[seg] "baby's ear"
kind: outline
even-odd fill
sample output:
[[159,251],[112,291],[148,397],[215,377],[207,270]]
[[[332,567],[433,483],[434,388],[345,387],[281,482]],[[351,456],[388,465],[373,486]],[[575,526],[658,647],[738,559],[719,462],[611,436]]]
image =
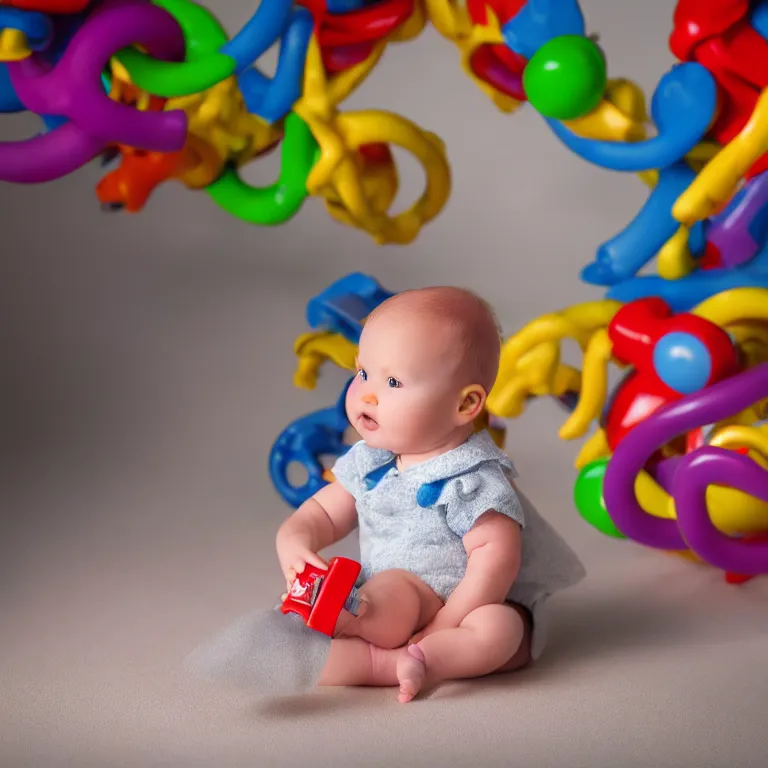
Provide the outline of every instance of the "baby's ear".
[[480,415],[485,404],[487,395],[483,387],[479,385],[470,385],[462,390],[460,396],[460,400],[458,412],[458,416],[462,425],[473,421]]

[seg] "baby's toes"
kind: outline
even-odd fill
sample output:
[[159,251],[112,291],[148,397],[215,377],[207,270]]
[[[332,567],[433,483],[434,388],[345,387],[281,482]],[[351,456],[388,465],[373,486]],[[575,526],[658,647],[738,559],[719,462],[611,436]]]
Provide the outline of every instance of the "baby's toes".
[[421,649],[416,645],[410,645],[405,649],[398,660],[397,669],[397,675],[400,687],[398,698],[399,703],[408,703],[419,693],[423,686],[426,674],[425,658]]

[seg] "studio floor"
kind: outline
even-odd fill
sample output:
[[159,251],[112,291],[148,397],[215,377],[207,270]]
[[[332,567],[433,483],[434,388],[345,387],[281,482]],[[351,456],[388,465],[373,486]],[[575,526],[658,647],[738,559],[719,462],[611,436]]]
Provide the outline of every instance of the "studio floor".
[[[768,637],[768,579],[729,588],[718,573],[638,546],[605,538],[581,522],[571,503],[575,450],[555,437],[563,415],[549,403],[538,403],[510,426],[509,443],[526,492],[581,556],[590,574],[580,586],[550,601],[550,644],[537,666],[509,676],[444,685],[425,699],[400,706],[393,690],[351,689],[322,690],[299,698],[259,700],[189,679],[180,666],[187,652],[244,612],[272,604],[282,585],[274,553],[274,534],[287,509],[273,491],[265,469],[269,447],[277,432],[296,416],[332,402],[343,377],[329,370],[314,393],[291,389],[292,339],[303,330],[303,303],[325,278],[308,276],[304,285],[275,271],[207,279],[217,268],[211,265],[188,281],[122,311],[132,322],[113,322],[108,355],[95,329],[91,345],[80,346],[69,379],[59,370],[56,393],[69,404],[64,414],[45,398],[44,371],[37,371],[41,414],[25,455],[21,442],[4,494],[0,595],[0,765],[9,768],[60,766],[212,766],[530,766],[534,768],[744,768],[765,766],[765,655]],[[354,555],[354,541],[346,541],[337,552]]]

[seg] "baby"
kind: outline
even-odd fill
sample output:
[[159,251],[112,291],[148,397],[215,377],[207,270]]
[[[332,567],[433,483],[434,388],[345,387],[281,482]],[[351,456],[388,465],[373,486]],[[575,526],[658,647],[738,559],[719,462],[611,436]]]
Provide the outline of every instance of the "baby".
[[[306,564],[328,567],[318,553],[359,528],[361,572],[357,616],[342,611],[332,640],[297,624],[297,618],[269,611],[241,622],[204,654],[203,667],[231,679],[235,667],[248,674],[249,686],[274,691],[277,679],[282,690],[315,684],[399,686],[399,701],[410,702],[426,685],[521,668],[540,653],[543,639],[539,610],[551,593],[577,583],[585,573],[576,556],[513,485],[514,467],[487,432],[474,430],[497,374],[501,344],[497,321],[487,305],[472,293],[457,288],[441,287],[402,292],[381,304],[367,319],[360,339],[356,376],[347,393],[347,416],[362,438],[332,468],[336,481],[323,488],[285,521],[277,533],[277,556],[289,585]],[[269,644],[280,649],[278,661],[264,655]],[[275,666],[294,664],[293,673],[275,673]]]

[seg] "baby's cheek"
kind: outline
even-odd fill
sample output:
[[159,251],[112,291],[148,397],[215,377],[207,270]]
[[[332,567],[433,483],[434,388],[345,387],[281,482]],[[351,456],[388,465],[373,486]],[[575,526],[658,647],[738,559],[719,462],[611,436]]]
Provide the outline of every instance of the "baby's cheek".
[[407,427],[409,432],[422,434],[433,431],[438,420],[438,414],[434,403],[430,397],[422,397],[420,398],[412,398],[407,407],[403,412],[403,420],[407,422]]
[[405,431],[410,431],[411,422],[419,416],[412,407],[407,398],[391,398],[386,398],[386,402],[381,402],[379,406],[379,412],[382,422],[395,429],[401,434]]
[[356,377],[354,381],[350,384],[345,397],[345,409],[348,419],[352,415],[350,412],[352,406],[359,398],[357,392],[359,379]]

